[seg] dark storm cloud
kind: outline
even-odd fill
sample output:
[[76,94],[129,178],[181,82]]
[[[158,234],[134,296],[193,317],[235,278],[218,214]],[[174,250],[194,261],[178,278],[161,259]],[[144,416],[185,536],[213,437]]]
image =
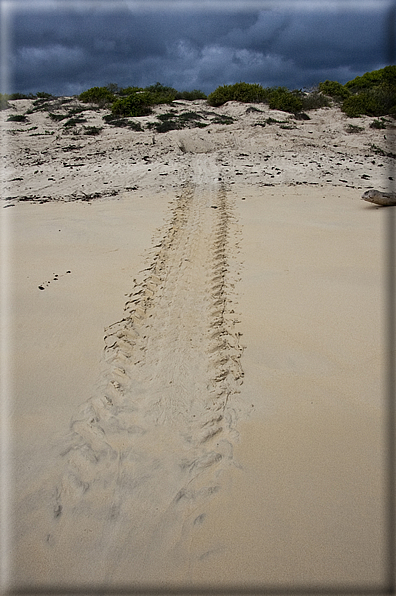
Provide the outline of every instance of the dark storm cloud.
[[93,86],[114,82],[122,86],[134,85],[145,86],[159,81],[181,90],[196,88],[209,92],[219,85],[233,83],[241,80],[269,85],[285,85],[291,88],[308,87],[328,78],[345,82],[357,75],[387,64],[385,27],[388,14],[383,10],[338,12],[257,10],[247,12],[145,11],[133,12],[129,10],[107,11],[83,11],[83,1],[79,11],[64,10],[16,12],[11,21],[10,32],[11,42],[9,56],[12,86],[11,90],[24,92],[46,90],[56,94],[73,94]]

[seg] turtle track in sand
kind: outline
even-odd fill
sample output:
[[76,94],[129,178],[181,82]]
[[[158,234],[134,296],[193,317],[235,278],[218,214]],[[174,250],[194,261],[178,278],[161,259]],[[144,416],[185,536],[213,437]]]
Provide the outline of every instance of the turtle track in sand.
[[93,530],[81,537],[86,551],[100,552],[105,560],[96,579],[110,581],[120,574],[139,577],[138,569],[150,570],[150,578],[161,577],[174,560],[179,565],[191,565],[189,547],[193,527],[205,523],[204,503],[222,488],[222,471],[233,464],[233,444],[237,436],[235,425],[238,416],[237,397],[242,378],[240,335],[235,329],[231,297],[235,278],[232,262],[236,255],[238,227],[226,190],[218,175],[217,166],[201,155],[193,165],[190,180],[184,183],[159,240],[152,249],[144,276],[127,297],[123,319],[105,330],[105,344],[100,391],[80,408],[71,425],[71,432],[62,454],[64,470],[62,479],[55,491],[53,541],[55,548],[67,547],[68,541],[88,525]]

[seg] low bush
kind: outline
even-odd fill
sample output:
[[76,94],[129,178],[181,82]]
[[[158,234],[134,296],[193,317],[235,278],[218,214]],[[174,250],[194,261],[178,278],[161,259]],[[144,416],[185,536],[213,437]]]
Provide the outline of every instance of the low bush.
[[191,101],[196,100],[203,99],[207,99],[207,95],[201,91],[199,90],[191,90],[193,91],[189,91],[177,92],[175,98],[175,99]]
[[114,115],[130,117],[139,117],[149,115],[153,110],[149,107],[150,101],[150,96],[145,92],[141,93],[134,93],[124,98],[120,98],[115,101],[112,106],[112,112]]
[[69,117],[67,116],[69,115],[59,114],[49,113],[49,116],[53,121],[58,122],[63,120]]
[[88,121],[84,118],[80,117],[75,117],[77,118],[72,118],[67,121],[64,125],[65,128],[68,128],[76,126],[78,124],[84,123]]
[[355,77],[353,80],[346,82],[345,87],[352,92],[359,92],[365,90],[376,88],[381,86],[383,87],[394,88],[396,85],[396,65],[391,65],[375,71],[368,72],[361,76]]
[[134,87],[130,86],[128,87],[119,89],[118,94],[120,96],[127,96],[137,92],[141,92],[145,90],[144,89],[140,87]]
[[337,81],[326,80],[326,81],[319,83],[318,90],[323,94],[332,97],[336,99],[346,99],[350,95],[350,91],[347,88]]
[[382,119],[373,120],[370,124],[370,128],[379,129],[386,129],[386,123],[384,118],[380,118]]
[[178,112],[173,111],[162,114],[158,115],[157,114],[157,119],[158,119],[163,122],[168,121],[166,120],[174,119],[175,115]]
[[349,124],[346,128],[346,132],[351,134],[352,133],[359,133],[363,131],[364,129],[364,127],[356,126],[358,125]]
[[155,105],[167,103],[171,103],[175,99],[177,94],[177,90],[171,87],[165,86],[158,82],[154,85],[152,85],[145,88],[144,91],[147,95],[148,101],[146,102],[150,105]]
[[26,115],[14,114],[16,115],[10,115],[7,119],[7,121],[18,122],[26,122],[27,120],[27,119]]
[[53,95],[49,93],[42,91],[43,92],[38,92],[36,93],[36,97],[42,99],[49,99],[53,98]]
[[291,113],[296,113],[302,111],[303,105],[301,97],[301,92],[297,91],[290,91],[286,88],[282,87],[278,87],[270,90],[269,105],[270,108]]
[[224,115],[221,115],[217,116],[211,120],[211,123],[215,124],[228,125],[233,123],[234,122],[234,118]]
[[208,95],[207,100],[210,106],[219,107],[228,101],[238,101],[246,103],[253,103],[265,101],[268,99],[268,90],[257,84],[252,84],[241,82],[231,85],[226,85],[218,87],[215,91]]
[[171,130],[178,130],[182,128],[181,123],[176,120],[170,119],[168,120],[157,122],[152,122],[148,124],[148,128],[150,129],[154,129],[157,133],[163,133],[167,132]]
[[329,99],[326,95],[315,89],[310,92],[306,94],[301,95],[302,106],[302,110],[308,110],[319,109],[325,107],[330,107],[331,103]]
[[84,127],[84,133],[85,135],[96,136],[100,134],[100,133],[103,129],[102,127],[90,126],[86,126],[88,127]]
[[354,118],[363,115],[375,116],[384,115],[384,111],[374,94],[367,92],[363,92],[358,94],[349,96],[342,104],[341,109],[348,117]]
[[304,121],[305,120],[309,120],[311,119],[308,114],[307,114],[304,112],[298,112],[300,113],[296,113],[294,116],[296,120]]
[[104,116],[103,115],[103,120],[107,123],[113,126],[123,128],[130,128],[136,131],[144,131],[140,123],[129,120],[125,118],[120,117],[114,114],[109,114]]
[[202,120],[202,116],[195,112],[191,112],[185,112],[179,115],[179,120],[185,122],[198,120]]
[[18,93],[14,93],[9,95],[9,99],[12,100],[28,99],[32,99],[36,97],[35,95],[31,93],[27,94]]
[[148,123],[147,127],[154,130],[159,133],[167,132],[170,130],[177,130],[188,127],[189,128],[195,128],[197,127],[202,128],[209,125],[201,120],[204,118],[199,114],[195,112],[184,112],[179,115],[174,111],[157,115],[157,122],[152,122]]
[[99,105],[99,106],[103,107],[114,102],[116,98],[114,94],[106,87],[93,87],[81,93],[77,98],[84,103],[94,103]]

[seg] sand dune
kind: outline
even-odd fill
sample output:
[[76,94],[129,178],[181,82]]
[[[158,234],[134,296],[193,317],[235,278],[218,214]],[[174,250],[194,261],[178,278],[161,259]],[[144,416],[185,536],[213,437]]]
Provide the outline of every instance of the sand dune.
[[[371,188],[386,192],[391,158],[378,152],[384,145],[383,132],[369,127],[370,118],[360,119],[361,132],[348,132],[349,120],[335,108],[310,112],[310,120],[299,122],[284,113],[233,103],[214,109],[201,102],[174,102],[175,113],[193,109],[209,126],[156,134],[104,125],[99,111],[85,113],[89,125],[105,127],[92,139],[80,127],[71,132],[39,111],[30,114],[27,124],[2,123],[8,130],[8,172],[3,213],[11,232],[10,263],[12,393],[9,402],[12,437],[10,555],[9,583],[14,587],[55,587],[180,586],[313,585],[373,585],[383,580],[385,443],[384,438],[384,235],[386,210],[361,201],[361,194]],[[138,120],[146,124],[170,109],[160,105],[152,116]],[[32,102],[11,102],[15,111],[28,110]],[[212,123],[214,116],[232,116],[232,124]]]

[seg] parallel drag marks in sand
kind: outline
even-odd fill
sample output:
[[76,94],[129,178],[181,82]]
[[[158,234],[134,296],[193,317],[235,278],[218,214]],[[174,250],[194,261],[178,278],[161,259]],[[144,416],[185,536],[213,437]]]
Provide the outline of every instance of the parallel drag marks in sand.
[[161,240],[154,247],[145,277],[128,297],[123,319],[106,329],[103,382],[99,395],[90,399],[72,422],[70,442],[63,454],[67,459],[67,469],[56,498],[55,517],[64,517],[67,526],[67,508],[72,514],[74,523],[79,516],[98,515],[98,503],[102,503],[101,516],[106,527],[100,531],[102,546],[114,561],[107,569],[107,579],[113,576],[114,567],[133,564],[151,568],[151,573],[162,573],[171,556],[185,559],[189,556],[185,541],[189,541],[192,528],[204,522],[204,502],[221,488],[221,474],[233,461],[233,443],[237,434],[234,427],[237,414],[235,398],[243,376],[239,335],[235,330],[230,295],[232,276],[230,265],[236,249],[236,225],[225,187],[213,178],[204,184],[190,182],[185,184],[171,211],[171,216]]

